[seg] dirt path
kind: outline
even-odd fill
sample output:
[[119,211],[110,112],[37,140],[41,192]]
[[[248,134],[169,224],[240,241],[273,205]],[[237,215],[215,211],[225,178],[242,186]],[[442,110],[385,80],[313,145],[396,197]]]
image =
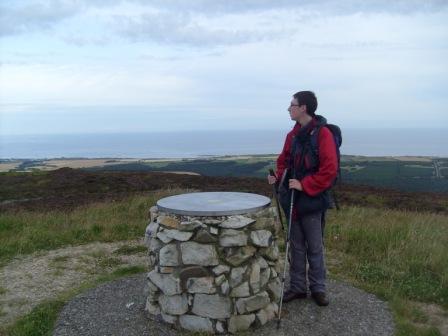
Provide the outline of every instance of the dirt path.
[[129,266],[146,265],[146,253],[141,242],[136,240],[112,243],[94,243],[78,246],[68,247],[50,251],[17,258],[0,269],[0,325],[4,326],[10,324],[19,317],[28,313],[37,305],[46,300],[55,298],[63,292],[79,286],[82,282],[96,278],[98,275],[110,273],[119,268]]

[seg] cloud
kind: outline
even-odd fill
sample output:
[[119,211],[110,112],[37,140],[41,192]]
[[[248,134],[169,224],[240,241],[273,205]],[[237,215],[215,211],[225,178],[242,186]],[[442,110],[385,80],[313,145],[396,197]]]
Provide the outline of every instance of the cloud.
[[197,47],[206,47],[224,45],[236,45],[244,43],[259,41],[271,38],[281,33],[279,32],[250,29],[226,28],[214,27],[208,24],[202,24],[196,21],[190,14],[186,13],[161,12],[152,14],[145,14],[138,17],[116,16],[114,19],[113,25],[118,33],[122,36],[133,41],[151,41],[162,44],[172,44],[185,45]]
[[[208,29],[204,26],[194,23],[197,16],[216,17],[229,15],[240,16],[251,14],[262,14],[281,10],[303,12],[309,13],[310,20],[319,15],[350,15],[356,13],[381,13],[404,14],[427,12],[435,12],[448,9],[448,1],[444,0],[367,0],[363,1],[355,0],[303,0],[299,2],[295,0],[241,0],[237,1],[219,0],[193,0],[189,1],[179,0],[129,0],[125,1],[115,0],[35,0],[25,4],[12,1],[7,1],[0,4],[0,37],[51,29],[66,19],[79,15],[83,16],[93,10],[106,13],[111,12],[115,9],[135,7],[141,9],[144,14],[126,15],[115,17],[112,13],[109,18],[117,24],[124,24],[124,29],[119,30],[119,34],[138,40],[145,40],[149,34],[150,39],[162,43],[211,44],[211,40],[216,40],[218,44],[235,44],[256,41],[265,36],[267,31],[258,29],[254,31],[228,27],[234,29]],[[72,36],[69,41],[80,45],[95,43],[95,39]],[[153,12],[147,14],[148,10]]]
[[265,11],[285,9],[292,9],[311,10],[316,12],[337,14],[370,13],[386,12],[389,13],[402,13],[406,14],[414,12],[425,12],[436,11],[447,8],[448,4],[446,0],[396,0],[392,1],[388,0],[303,0],[299,1],[295,0],[241,0],[237,1],[219,0],[210,1],[208,0],[193,0],[189,1],[179,0],[154,0],[150,1],[144,0],[135,0],[132,2],[147,4],[159,8],[181,11],[193,12],[209,14],[234,14],[258,11]]
[[65,19],[75,15],[81,11],[83,6],[81,6],[74,1],[67,1],[51,0],[53,1],[39,2],[34,2],[19,6],[9,6],[6,4],[0,4],[0,37],[17,34],[31,32],[38,30],[46,30],[56,25]]
[[110,43],[111,39],[110,38],[105,36],[99,37],[85,37],[81,35],[69,34],[68,35],[64,35],[62,38],[66,43],[81,47],[88,45],[91,45],[104,46]]

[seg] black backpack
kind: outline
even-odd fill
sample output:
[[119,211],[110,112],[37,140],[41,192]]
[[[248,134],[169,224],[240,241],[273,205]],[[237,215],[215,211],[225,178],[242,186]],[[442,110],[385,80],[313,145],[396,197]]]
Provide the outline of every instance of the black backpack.
[[310,153],[315,165],[319,167],[319,152],[318,139],[319,133],[322,127],[326,127],[332,133],[333,137],[336,147],[337,159],[338,167],[338,171],[337,175],[330,188],[333,203],[335,207],[339,210],[339,205],[337,201],[337,198],[332,188],[336,185],[336,183],[341,181],[340,155],[340,148],[342,144],[342,133],[339,126],[332,124],[327,124],[319,127],[315,129],[310,137],[309,146],[310,144]]
[[310,141],[311,153],[316,161],[318,166],[319,160],[319,156],[318,139],[319,133],[321,128],[324,127],[328,128],[331,132],[336,146],[337,157],[338,163],[338,174],[332,185],[333,186],[339,181],[341,177],[340,160],[340,148],[342,144],[342,133],[338,125],[330,124],[326,124],[328,125],[323,125],[314,130],[313,134],[311,136]]

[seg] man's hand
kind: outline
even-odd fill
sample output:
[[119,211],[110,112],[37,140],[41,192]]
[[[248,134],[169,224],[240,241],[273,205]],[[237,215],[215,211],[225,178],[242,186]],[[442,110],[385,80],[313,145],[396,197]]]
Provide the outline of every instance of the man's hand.
[[291,189],[295,189],[301,191],[303,191],[303,189],[302,185],[300,181],[296,179],[289,179],[289,188]]
[[277,182],[277,178],[275,176],[269,175],[268,176],[268,183],[271,185]]

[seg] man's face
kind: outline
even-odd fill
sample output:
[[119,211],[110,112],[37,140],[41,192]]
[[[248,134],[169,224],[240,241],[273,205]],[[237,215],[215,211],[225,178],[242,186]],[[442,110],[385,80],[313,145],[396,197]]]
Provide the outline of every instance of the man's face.
[[299,121],[299,118],[305,113],[306,105],[303,105],[299,106],[297,99],[293,98],[288,109],[291,119],[291,120],[298,121]]

